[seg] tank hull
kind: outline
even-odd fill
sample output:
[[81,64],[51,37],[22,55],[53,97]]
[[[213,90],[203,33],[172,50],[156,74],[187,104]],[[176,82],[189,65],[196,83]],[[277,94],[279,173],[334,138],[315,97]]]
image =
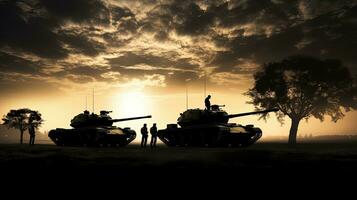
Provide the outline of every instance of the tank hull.
[[178,128],[177,125],[168,125],[168,129],[159,130],[158,135],[159,139],[168,146],[181,146],[204,147],[244,147],[249,146],[255,143],[262,135],[262,131],[258,128],[251,126],[253,125],[243,126],[239,125],[213,124],[207,124],[205,125],[198,125]]
[[51,140],[58,146],[80,146],[103,147],[115,147],[126,146],[136,138],[136,134],[134,130],[127,128],[122,129],[117,127],[100,127],[102,128],[94,127],[93,128],[87,127],[89,128],[65,129],[58,128],[50,131],[48,135]]

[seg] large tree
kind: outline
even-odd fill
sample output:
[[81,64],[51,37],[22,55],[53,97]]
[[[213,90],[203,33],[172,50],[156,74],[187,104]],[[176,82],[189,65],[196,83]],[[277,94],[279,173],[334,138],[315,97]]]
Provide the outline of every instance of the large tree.
[[[346,112],[357,108],[357,101],[356,82],[351,75],[348,69],[343,65],[341,61],[333,59],[322,60],[307,56],[292,56],[281,61],[268,63],[264,64],[261,70],[254,74],[255,84],[246,94],[252,98],[251,102],[258,109],[268,109],[277,107],[281,110],[277,113],[277,117],[280,122],[283,122],[284,117],[287,116],[291,119],[291,126],[289,136],[289,144],[295,144],[299,123],[302,119],[306,119],[313,117],[323,121],[325,115],[329,115],[334,123],[345,116],[343,111]],[[263,114],[262,118],[266,118],[267,114]]]
[[34,111],[27,108],[21,108],[23,109],[11,110],[3,117],[4,124],[8,126],[10,128],[14,128],[19,130],[20,132],[20,144],[24,143],[23,142],[23,134],[28,128],[31,125],[37,128],[42,124],[43,120],[41,117],[41,115],[38,111]]

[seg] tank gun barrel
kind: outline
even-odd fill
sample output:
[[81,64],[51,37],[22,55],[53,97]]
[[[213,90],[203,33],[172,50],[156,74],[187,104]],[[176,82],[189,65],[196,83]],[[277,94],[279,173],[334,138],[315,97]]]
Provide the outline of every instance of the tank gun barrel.
[[249,112],[245,113],[233,114],[227,116],[230,118],[240,117],[244,116],[258,114],[266,113],[271,112],[275,112],[280,110],[276,108],[273,109],[270,109],[261,111]]
[[150,118],[153,116],[150,115],[146,115],[148,116],[133,117],[128,118],[114,119],[113,119],[109,121],[115,122],[119,122],[133,120],[142,119],[146,118]]

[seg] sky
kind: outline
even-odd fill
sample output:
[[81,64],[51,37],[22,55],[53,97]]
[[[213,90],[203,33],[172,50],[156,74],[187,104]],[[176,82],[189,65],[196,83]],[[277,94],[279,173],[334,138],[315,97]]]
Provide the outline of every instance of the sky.
[[[254,111],[254,107],[246,103],[250,99],[243,94],[254,85],[253,75],[265,63],[277,61],[292,55],[301,54],[317,57],[323,59],[340,59],[350,70],[353,76],[357,74],[357,0],[316,1],[318,0],[242,0],[230,1],[226,0],[174,1],[145,0],[141,1],[129,0],[75,0],[71,1],[57,0],[42,0],[8,1],[0,0],[0,114],[6,114],[10,109],[26,107],[38,110],[42,113],[45,120],[42,130],[46,131],[58,127],[68,127],[72,117],[86,109],[92,110],[92,91],[94,87],[94,108],[97,113],[100,109],[113,110],[112,116],[118,118],[152,114],[153,119],[117,123],[122,127],[129,126],[137,130],[144,123],[158,123],[159,128],[165,128],[167,123],[175,123],[179,114],[186,109],[186,89],[188,90],[189,108],[203,107],[204,93],[204,85],[206,81],[206,94],[212,94],[212,103],[225,104],[225,109],[230,113]],[[302,123],[299,128],[299,134],[351,134],[357,132],[357,111],[347,112],[343,119],[333,124],[328,117],[324,122],[313,119]],[[242,124],[253,124],[262,128],[265,136],[287,136],[290,125],[289,118],[282,126],[272,114],[268,121],[258,120],[258,116],[252,116],[230,120]]]

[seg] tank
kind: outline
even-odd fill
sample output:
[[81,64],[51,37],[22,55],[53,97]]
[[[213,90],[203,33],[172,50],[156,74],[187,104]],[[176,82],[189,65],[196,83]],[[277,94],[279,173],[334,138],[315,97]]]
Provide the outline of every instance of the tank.
[[158,132],[159,139],[168,146],[191,146],[204,147],[208,146],[213,147],[245,147],[254,144],[262,135],[261,129],[252,125],[248,125],[244,126],[236,123],[228,123],[229,119],[244,116],[278,111],[278,109],[274,109],[252,112],[233,114],[229,114],[220,108],[225,106],[223,105],[212,105],[211,110],[193,109],[189,109],[180,114],[176,124],[168,124],[166,129],[160,130]]
[[99,115],[92,113],[91,115],[88,110],[82,113],[75,116],[71,121],[70,126],[74,128],[70,129],[57,128],[50,131],[48,135],[51,140],[58,146],[125,146],[127,145],[136,138],[136,132],[128,127],[124,128],[113,126],[113,123],[147,118],[151,118],[151,115],[145,116],[127,118],[117,119],[112,119],[108,114],[112,111],[101,111]]

